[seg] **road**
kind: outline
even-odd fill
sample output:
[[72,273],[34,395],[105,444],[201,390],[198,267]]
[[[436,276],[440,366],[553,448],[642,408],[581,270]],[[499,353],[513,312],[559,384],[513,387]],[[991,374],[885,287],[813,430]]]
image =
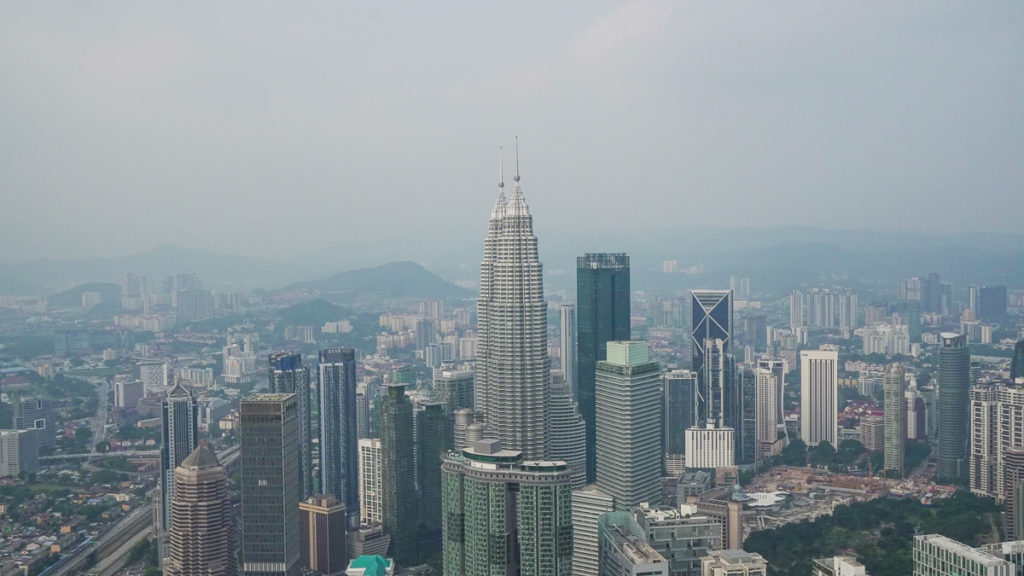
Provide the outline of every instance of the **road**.
[[39,462],[43,464],[71,460],[87,460],[118,457],[139,458],[157,458],[161,455],[159,450],[149,450],[145,451],[133,450],[127,450],[125,451],[117,451],[105,453],[95,453],[65,454],[49,456],[39,456]]
[[90,556],[97,552],[109,554],[106,548],[113,543],[120,543],[126,534],[135,535],[134,533],[151,530],[152,526],[152,508],[150,504],[144,504],[120,520],[112,527],[95,540],[91,539],[70,553],[58,563],[43,572],[39,576],[66,576],[82,569],[88,561]]

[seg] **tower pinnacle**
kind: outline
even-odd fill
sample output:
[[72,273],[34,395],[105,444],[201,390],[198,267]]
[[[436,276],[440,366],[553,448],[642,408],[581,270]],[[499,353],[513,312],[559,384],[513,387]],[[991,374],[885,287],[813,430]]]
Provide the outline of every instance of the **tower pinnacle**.
[[503,176],[502,150],[502,146],[499,146],[499,179],[498,186],[500,190],[504,187]]
[[514,182],[519,182],[520,178],[519,171],[519,166],[518,143],[518,136],[515,136],[515,160],[516,168],[514,178]]

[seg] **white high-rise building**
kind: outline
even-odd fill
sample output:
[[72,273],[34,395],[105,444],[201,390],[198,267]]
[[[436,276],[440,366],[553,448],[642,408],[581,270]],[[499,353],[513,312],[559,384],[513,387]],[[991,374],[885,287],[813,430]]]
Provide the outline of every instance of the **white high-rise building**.
[[970,486],[972,492],[994,497],[999,501],[1007,501],[1013,489],[1012,482],[1006,478],[1005,455],[1013,448],[1019,448],[1024,440],[1024,385],[998,385],[992,386],[980,385],[972,388],[970,394],[970,456],[969,460]]
[[598,523],[601,515],[615,510],[614,498],[602,491],[597,485],[591,484],[582,489],[575,490],[572,494],[573,554],[573,559],[572,563],[574,576],[599,576],[599,569],[600,561]]
[[962,576],[1012,576],[1015,572],[1015,565],[1007,560],[995,556],[981,549],[976,549],[941,535],[934,534],[930,535],[918,535],[914,537],[913,552],[913,576],[945,576],[953,573]]
[[714,427],[711,423],[706,427],[692,427],[686,430],[686,468],[718,468],[735,466],[735,433],[733,427]]
[[543,294],[542,266],[538,258],[537,239],[533,232],[532,219],[519,182],[518,157],[512,197],[506,201],[500,170],[498,198],[492,212],[484,245],[478,306],[478,336],[476,394],[476,409],[489,430],[507,450],[520,450],[525,460],[546,458],[548,448],[548,424],[550,397],[547,339],[547,308]]
[[155,393],[167,388],[169,384],[166,364],[161,362],[143,362],[138,364],[139,370],[139,378],[144,384],[145,393]]
[[801,351],[801,437],[809,447],[818,446],[821,442],[828,441],[834,448],[838,440],[838,352],[834,350]]
[[360,524],[378,523],[382,522],[381,482],[382,476],[382,452],[380,439],[374,438],[372,439],[362,439],[358,440],[359,460],[359,478]]
[[804,322],[804,300],[803,295],[800,291],[795,291],[791,294],[790,301],[790,326],[791,330],[795,330],[799,327],[803,326]]
[[773,447],[777,441],[779,420],[778,415],[778,407],[782,401],[778,394],[777,374],[773,371],[760,367],[755,370],[756,410],[756,455],[759,462],[770,457]]

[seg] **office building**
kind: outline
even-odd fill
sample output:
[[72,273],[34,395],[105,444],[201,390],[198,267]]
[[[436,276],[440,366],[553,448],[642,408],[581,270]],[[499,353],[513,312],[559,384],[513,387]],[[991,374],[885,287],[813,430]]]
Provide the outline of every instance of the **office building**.
[[730,427],[716,427],[710,424],[704,427],[695,426],[687,429],[686,434],[687,451],[685,464],[687,468],[724,468],[736,466],[735,451],[735,430]]
[[326,576],[340,576],[344,574],[348,564],[346,531],[348,519],[344,505],[331,495],[313,497],[299,503],[300,521],[301,563],[303,570]]
[[469,366],[452,363],[446,363],[433,373],[433,382],[437,400],[444,402],[447,406],[447,411],[449,415],[460,409],[474,409],[474,372]]
[[455,358],[455,350],[453,342],[435,342],[427,345],[424,351],[424,360],[427,366],[433,368],[438,368],[444,363],[453,361]]
[[897,472],[902,478],[904,472],[905,448],[907,425],[907,405],[905,395],[905,372],[903,366],[898,363],[892,363],[886,367],[883,377],[885,431],[884,438],[884,469]]
[[484,245],[478,306],[478,339],[476,385],[476,411],[491,433],[510,449],[522,450],[527,459],[544,458],[548,449],[549,363],[547,344],[547,307],[544,300],[543,268],[538,258],[537,239],[533,232],[532,218],[522,192],[517,167],[512,197],[506,201],[500,174],[498,198],[491,215]]
[[938,457],[937,476],[944,478],[959,478],[965,476],[968,472],[967,462],[969,438],[970,353],[965,335],[945,332],[939,336],[938,409],[941,417],[936,419],[938,423]]
[[606,359],[606,343],[612,341],[625,341],[630,339],[630,266],[628,254],[620,253],[592,253],[577,258],[577,333],[578,383],[576,391],[582,415],[586,424],[587,466],[587,482],[595,482],[597,473],[596,456],[596,377],[597,363]]
[[983,320],[996,322],[1003,321],[1007,318],[1007,306],[1008,302],[1006,286],[985,286],[980,289],[980,299],[979,304],[978,317]]
[[585,424],[577,404],[567,383],[557,382],[552,384],[549,426],[549,436],[550,446],[548,459],[565,461],[569,467],[572,479],[571,485],[574,490],[582,488],[586,485],[586,451]]
[[35,430],[37,447],[42,451],[50,450],[55,446],[56,438],[56,424],[53,407],[53,401],[37,397],[28,397],[13,402],[13,428],[21,430]]
[[37,432],[30,430],[4,429],[0,431],[0,478],[18,476],[22,473],[35,473],[38,469],[38,455]]
[[568,576],[572,574],[573,529],[572,520],[572,499],[568,467],[561,461],[523,461],[519,450],[504,450],[497,439],[484,439],[460,454],[449,453],[443,461],[443,547],[445,576],[515,576]]
[[811,567],[812,576],[867,576],[865,566],[852,557],[846,556],[838,556],[829,558],[813,559]]
[[433,548],[441,544],[441,461],[443,454],[452,449],[453,439],[453,431],[451,414],[447,412],[447,405],[439,401],[427,400],[419,400],[416,405],[414,421],[416,450],[416,473],[419,509],[419,532],[424,545]]
[[244,576],[297,576],[301,573],[300,502],[301,484],[299,478],[299,429],[298,402],[294,394],[260,393],[242,399],[239,409],[240,442],[239,449],[241,485],[242,566]]
[[235,550],[234,524],[232,518],[231,503],[226,472],[204,439],[195,450],[174,470],[175,482],[174,496],[171,504],[173,512],[169,536],[169,553],[163,564],[163,573],[167,576],[235,576],[238,572]]
[[661,436],[661,378],[660,365],[651,360],[648,343],[640,341],[615,341],[607,343],[606,360],[597,362],[596,379],[597,484],[605,492],[614,498],[617,509],[627,510],[644,502],[659,502],[661,493],[660,479],[662,459]]
[[[628,512],[620,511],[603,514],[599,521],[600,555],[600,576],[670,576],[669,562],[647,542],[644,531]],[[574,571],[574,576],[581,573]]]
[[382,460],[380,439],[360,439],[358,444],[359,452],[359,495],[361,518],[361,524],[382,523],[381,484],[381,464]]
[[114,393],[115,408],[122,409],[134,409],[145,394],[144,386],[141,380],[119,380],[114,383]]
[[412,402],[405,393],[405,384],[398,383],[384,385],[380,403],[381,487],[381,504],[383,529],[392,537],[391,553],[398,564],[415,564],[418,560],[417,519],[419,509],[415,481],[413,410]]
[[635,510],[635,519],[650,546],[668,561],[668,573],[672,576],[699,576],[701,572],[701,559],[712,551],[723,548],[721,523],[716,520],[697,511],[693,506],[685,505],[676,507],[660,506],[650,506],[645,504]]
[[198,418],[198,407],[190,391],[179,382],[168,393],[162,402],[161,487],[162,509],[160,530],[165,533],[171,527],[173,512],[171,505],[174,493],[175,470],[197,447],[199,443]]
[[269,392],[274,393],[295,394],[298,404],[300,439],[299,445],[300,455],[300,477],[302,485],[301,497],[303,501],[313,496],[312,435],[312,404],[310,375],[308,367],[303,366],[301,353],[277,352],[269,355],[268,368]]
[[790,329],[795,332],[796,330],[804,325],[804,301],[803,294],[799,291],[795,291],[791,293],[790,300]]
[[390,535],[383,531],[382,525],[378,523],[362,525],[359,528],[350,530],[350,551],[349,556],[355,558],[365,555],[386,555],[390,549],[391,541]]
[[733,293],[728,290],[692,290],[691,295],[691,333],[692,367],[698,375],[699,388],[698,409],[698,422],[714,420],[717,426],[736,426],[738,417],[738,394],[734,388],[731,350],[731,337],[733,330]]
[[321,492],[334,496],[345,505],[349,520],[349,528],[359,526],[358,441],[356,395],[357,388],[355,351],[350,348],[335,348],[319,351],[319,376],[320,398],[319,413]]
[[602,515],[615,510],[614,499],[609,495],[604,493],[595,483],[572,492],[572,511],[573,543],[572,572],[574,576],[598,575],[600,569],[599,520]]
[[145,394],[153,394],[165,389],[170,385],[169,381],[168,367],[163,362],[142,362],[138,364],[139,374],[139,379],[143,382]]
[[913,576],[946,576],[953,574],[960,576],[1013,576],[1016,570],[1012,563],[981,550],[973,548],[944,536],[933,534],[915,536],[913,546]]
[[779,387],[778,382],[779,374],[775,371],[763,367],[759,365],[754,374],[756,391],[756,429],[757,461],[760,462],[768,459],[776,453],[778,438],[779,425],[782,421],[778,417],[778,408],[782,401],[778,394]]
[[578,350],[576,305],[569,303],[562,303],[560,307],[560,336],[561,370],[565,381],[574,397],[578,397]]
[[1024,340],[1019,340],[1015,345],[1011,364],[1010,377],[1012,382],[1018,378],[1024,378]]
[[740,549],[714,550],[702,559],[702,576],[767,576],[767,562],[760,554],[746,552]]
[[736,366],[736,383],[739,389],[739,417],[736,423],[736,460],[738,465],[752,464],[756,461],[757,447],[756,435],[757,411],[757,393],[756,368],[751,364],[744,363]]
[[664,375],[664,433],[665,471],[672,475],[682,475],[684,466],[686,450],[685,433],[687,429],[698,424],[697,419],[697,373],[687,370],[671,370]]
[[801,370],[801,437],[808,447],[814,447],[823,442],[829,442],[834,448],[838,443],[838,352],[834,350],[813,350],[800,352]]

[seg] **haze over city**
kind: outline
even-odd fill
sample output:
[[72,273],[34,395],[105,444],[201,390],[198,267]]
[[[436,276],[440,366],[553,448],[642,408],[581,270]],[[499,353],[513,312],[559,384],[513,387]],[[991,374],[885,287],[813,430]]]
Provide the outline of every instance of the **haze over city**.
[[[508,168],[514,134],[520,136],[523,187],[543,229],[566,234],[708,224],[747,227],[809,226],[822,228],[1024,233],[1019,213],[1024,145],[1024,7],[1014,2],[979,7],[968,3],[778,3],[606,2],[556,3],[344,3],[308,5],[196,4],[181,6],[126,2],[83,4],[11,3],[0,23],[0,258],[10,261],[124,255],[172,245],[282,261],[351,247],[380,253],[380,259],[422,259],[479,240],[497,180],[497,147],[503,145]],[[284,226],[301,228],[302,234],[268,233]]]

